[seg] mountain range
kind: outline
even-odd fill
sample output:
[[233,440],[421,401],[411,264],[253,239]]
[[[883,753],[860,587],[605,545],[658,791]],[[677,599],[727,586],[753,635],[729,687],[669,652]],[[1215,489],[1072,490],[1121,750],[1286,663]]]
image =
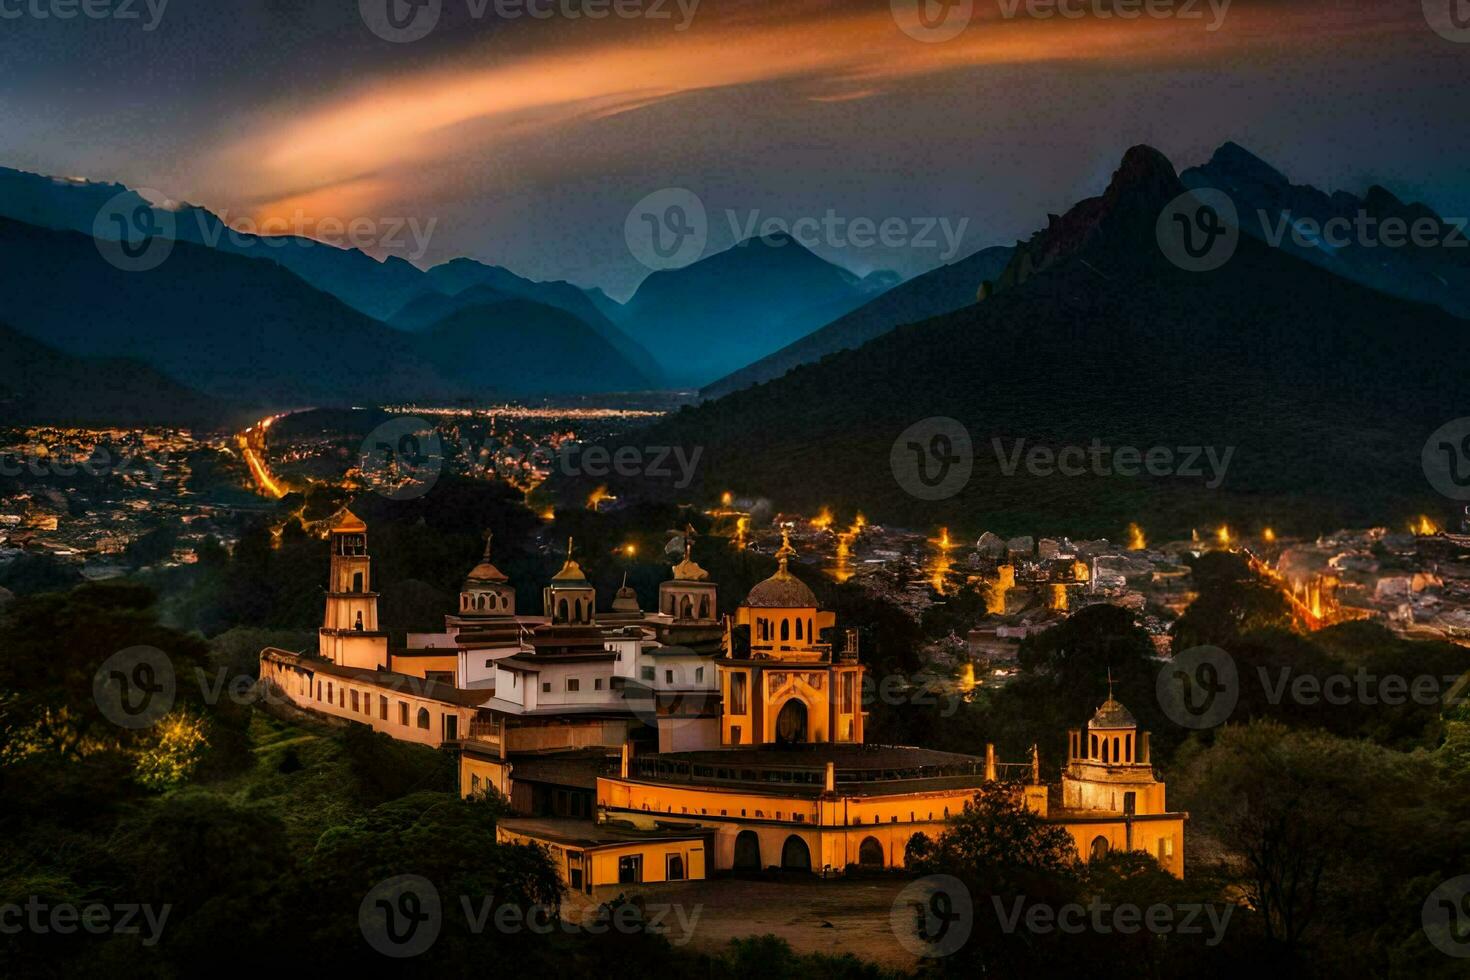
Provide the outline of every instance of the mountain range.
[[979,301],[981,286],[998,278],[1014,251],[1009,247],[995,246],[923,274],[897,286],[783,348],[703,388],[700,393],[703,398],[715,398],[781,376],[795,367],[813,362],[838,351],[855,349],[900,325],[915,322],[954,311]]
[[[682,410],[639,435],[648,444],[703,447],[704,462],[695,485],[681,492],[652,479],[614,481],[613,493],[703,499],[727,490],[803,510],[826,506],[908,526],[1029,533],[1061,530],[1118,537],[1131,520],[1170,536],[1225,521],[1250,530],[1267,523],[1290,530],[1407,521],[1411,515],[1443,504],[1424,479],[1419,458],[1426,434],[1466,412],[1462,367],[1470,357],[1470,329],[1445,311],[1368,288],[1246,234],[1224,266],[1209,272],[1188,271],[1166,258],[1157,233],[1160,216],[1186,189],[1169,160],[1149,147],[1127,152],[1103,194],[1080,202],[1018,246],[984,302],[888,332],[856,350],[841,351],[753,388]],[[932,501],[914,494],[917,459],[936,467],[948,462],[973,469],[960,490]],[[1117,476],[1116,447],[1169,450],[1169,475]],[[1047,455],[1096,446],[1102,461],[1073,476],[1046,466]],[[948,418],[965,426],[971,444],[933,442]],[[1214,480],[1205,449],[1226,464]]]
[[[1329,194],[1309,185],[1297,185],[1273,167],[1236,143],[1226,142],[1204,166],[1185,169],[1179,177],[1191,189],[1214,188],[1226,193],[1235,205],[1241,230],[1255,239],[1273,245],[1343,277],[1398,297],[1434,304],[1458,316],[1470,318],[1470,238],[1464,220],[1448,221],[1423,204],[1406,204],[1382,186],[1371,185],[1362,198],[1342,190]],[[1395,232],[1395,223],[1410,233]]]
[[[1149,166],[1143,149],[1129,155],[1109,191],[1048,220],[1046,229],[1014,247],[991,247],[900,284],[890,272],[861,277],[819,257],[787,234],[758,237],[684,267],[650,274],[626,304],[567,282],[538,282],[466,257],[427,269],[299,237],[262,238],[230,229],[222,217],[190,205],[169,205],[167,221],[177,242],[164,265],[147,273],[125,273],[103,260],[93,237],[98,218],[116,200],[160,219],[165,213],[122,185],[51,178],[0,168],[0,320],[43,348],[12,348],[11,375],[24,375],[28,357],[60,371],[56,357],[136,363],[156,373],[154,410],[166,416],[173,403],[248,409],[422,399],[475,399],[703,384],[702,398],[716,399],[792,376],[844,388],[859,375],[831,373],[829,361],[851,367],[846,351],[872,356],[898,342],[929,344],[931,324],[974,315],[1001,341],[1010,334],[989,322],[992,308],[1054,266],[1080,265],[1101,283],[1151,239],[1154,218],[1138,201],[1155,205],[1163,191],[1218,189],[1232,197],[1251,256],[1259,247],[1380,293],[1470,316],[1466,250],[1453,248],[1457,224],[1375,186],[1362,197],[1297,185],[1237,144],[1227,143],[1206,164],[1175,175],[1172,166]],[[1357,217],[1379,230],[1389,218],[1436,231],[1437,243],[1393,248],[1368,239],[1340,242],[1302,230]],[[1139,282],[1136,294],[1152,295],[1173,277],[1166,267],[1157,282]],[[1132,311],[1144,323],[1170,319],[1166,308]],[[1130,213],[1138,224],[1123,233],[1115,225]],[[962,353],[979,340],[965,336],[955,349]],[[1166,290],[1155,297],[1165,305],[1177,299]]]
[[642,283],[626,305],[625,329],[655,356],[676,385],[699,385],[714,381],[788,345],[862,305],[894,284],[892,273],[876,273],[863,278],[821,258],[787,234],[750,238],[727,250],[678,269],[653,272]]

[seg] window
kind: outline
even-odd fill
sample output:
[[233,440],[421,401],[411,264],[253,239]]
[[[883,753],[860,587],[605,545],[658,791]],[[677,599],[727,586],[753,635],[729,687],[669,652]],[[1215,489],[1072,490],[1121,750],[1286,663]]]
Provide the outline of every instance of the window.
[[697,683],[702,683],[704,679],[704,673],[705,671],[703,667],[698,667],[695,671],[695,679]]
[[580,688],[580,680],[577,678],[569,678],[566,682],[566,690],[569,692],[579,692]]
[[380,719],[386,721],[388,718],[388,700],[385,696],[379,695],[379,715]]
[[442,716],[443,728],[443,739],[446,741],[458,741],[458,716],[453,714],[446,714]]
[[666,684],[670,684],[670,685],[674,683],[674,671],[671,669],[666,669],[665,673],[666,675]]
[[405,727],[409,725],[409,708],[406,702],[399,701],[399,724]]
[[594,678],[594,690],[599,691],[603,689],[603,678]]
[[671,881],[682,881],[686,879],[683,857],[678,854],[669,854],[666,859],[666,880]]
[[326,686],[326,702],[331,703],[334,699],[334,692],[333,683],[329,681]]
[[430,730],[430,712],[425,708],[419,708],[417,715],[417,727],[422,730],[426,731]]
[[619,884],[634,884],[642,882],[642,855],[637,855],[619,857]]
[[742,672],[730,674],[731,713],[741,715],[747,714],[747,701],[748,675]]
[[655,677],[655,668],[649,666],[641,667],[640,675],[642,680],[650,682],[654,681]]
[[471,779],[471,793],[477,795],[480,791],[480,778],[478,774],[472,774]]
[[551,693],[551,686],[550,682],[543,682],[541,687],[542,693]]
[[351,693],[352,709],[355,713],[360,710],[359,701],[359,693],[354,689]]

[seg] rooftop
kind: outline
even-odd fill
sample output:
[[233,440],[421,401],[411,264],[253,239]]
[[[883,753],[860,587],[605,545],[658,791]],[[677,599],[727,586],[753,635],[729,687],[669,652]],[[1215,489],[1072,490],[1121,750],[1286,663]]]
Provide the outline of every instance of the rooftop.
[[591,821],[566,818],[511,818],[499,820],[498,826],[508,832],[524,835],[561,844],[586,848],[605,847],[652,841],[687,841],[704,839],[708,833],[643,832],[615,824],[598,824]]

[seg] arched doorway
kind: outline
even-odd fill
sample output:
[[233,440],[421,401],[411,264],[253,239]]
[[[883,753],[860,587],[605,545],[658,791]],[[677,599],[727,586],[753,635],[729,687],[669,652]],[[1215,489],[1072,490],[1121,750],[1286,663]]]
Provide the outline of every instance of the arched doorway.
[[808,846],[804,839],[796,835],[790,835],[784,843],[782,854],[782,869],[789,871],[811,871],[811,858]]
[[1092,840],[1090,848],[1090,861],[1096,861],[1106,857],[1110,850],[1110,846],[1107,838],[1103,836],[1099,835]]
[[869,836],[862,840],[859,851],[859,864],[865,867],[882,868],[884,864],[884,851],[882,846],[876,838]]
[[739,871],[759,871],[762,867],[758,835],[754,831],[746,830],[738,834],[735,843],[733,869]]
[[777,719],[776,732],[778,742],[789,743],[803,743],[807,741],[807,707],[801,700],[792,697],[782,708]]

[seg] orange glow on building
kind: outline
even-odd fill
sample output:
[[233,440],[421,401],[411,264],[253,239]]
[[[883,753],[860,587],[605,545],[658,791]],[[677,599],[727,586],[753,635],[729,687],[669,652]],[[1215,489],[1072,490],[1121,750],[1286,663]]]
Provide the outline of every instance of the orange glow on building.
[[1413,534],[1420,536],[1433,536],[1442,533],[1443,529],[1426,515],[1421,515],[1416,522],[1411,523],[1410,529]]
[[594,490],[589,496],[587,500],[587,508],[597,513],[601,504],[610,500],[616,500],[617,498],[610,494],[607,486],[603,485]]

